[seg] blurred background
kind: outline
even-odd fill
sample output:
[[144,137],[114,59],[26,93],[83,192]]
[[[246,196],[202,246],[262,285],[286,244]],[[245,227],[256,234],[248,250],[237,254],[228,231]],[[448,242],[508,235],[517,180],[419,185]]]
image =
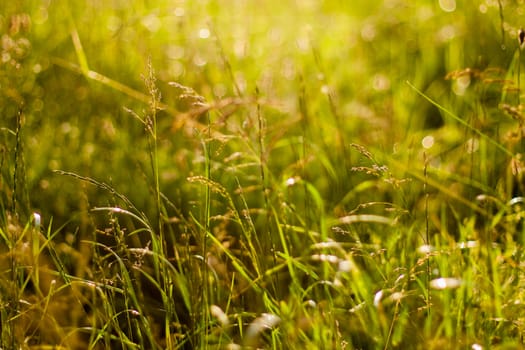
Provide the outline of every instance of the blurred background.
[[[410,83],[445,107],[454,106],[454,113],[467,121],[475,120],[481,129],[494,130],[494,125],[515,124],[497,108],[504,98],[516,99],[510,87],[507,96],[501,96],[502,85],[516,82],[518,36],[522,7],[510,1],[357,1],[226,1],[109,1],[25,0],[0,3],[1,56],[0,75],[0,137],[1,205],[10,211],[16,201],[21,213],[41,212],[44,220],[64,224],[89,207],[112,204],[112,195],[85,182],[52,172],[57,169],[96,179],[113,187],[146,213],[153,208],[147,130],[131,111],[143,117],[149,113],[148,92],[144,79],[153,71],[163,104],[183,113],[189,110],[178,89],[168,84],[173,81],[191,88],[209,104],[238,98],[238,105],[210,112],[212,127],[227,135],[243,135],[222,146],[245,144],[257,127],[253,99],[260,98],[267,129],[265,140],[273,177],[286,179],[290,174],[289,164],[298,161],[292,147],[283,147],[279,142],[297,135],[308,135],[335,168],[331,178],[313,166],[311,178],[329,199],[338,202],[357,181],[348,180],[349,169],[360,163],[351,155],[350,143],[366,144],[387,154],[401,154],[401,160],[420,159],[423,150],[438,163],[447,163],[452,173],[465,155],[462,147],[469,138],[457,123],[419,96],[406,82]],[[194,190],[187,185],[186,177],[203,173],[203,127],[195,126],[183,127],[182,118],[199,118],[194,114],[177,118],[175,110],[158,112],[159,154],[162,192],[179,206],[187,206]],[[224,159],[231,155],[220,149],[213,157]],[[217,178],[226,170],[217,164]],[[201,117],[198,124],[206,127],[207,120]],[[330,155],[332,147],[344,152]]]

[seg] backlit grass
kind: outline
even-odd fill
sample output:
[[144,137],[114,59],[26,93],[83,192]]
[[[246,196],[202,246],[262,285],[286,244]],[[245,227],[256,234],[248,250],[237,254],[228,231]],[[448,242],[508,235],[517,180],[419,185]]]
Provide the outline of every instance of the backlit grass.
[[403,1],[234,1],[80,2],[26,1],[1,3],[0,128],[0,347],[7,349],[257,349],[457,349],[522,348],[524,332],[523,305],[523,141],[521,4],[507,1],[439,1],[414,4]]

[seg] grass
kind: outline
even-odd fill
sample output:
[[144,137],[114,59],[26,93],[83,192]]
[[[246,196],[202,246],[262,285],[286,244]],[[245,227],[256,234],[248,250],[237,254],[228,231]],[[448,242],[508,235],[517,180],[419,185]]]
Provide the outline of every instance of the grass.
[[503,1],[463,3],[452,1],[412,4],[400,1],[314,2],[219,2],[135,1],[131,4],[26,1],[1,3],[0,142],[0,347],[8,349],[289,349],[494,349],[522,348],[524,333],[523,120],[519,4]]

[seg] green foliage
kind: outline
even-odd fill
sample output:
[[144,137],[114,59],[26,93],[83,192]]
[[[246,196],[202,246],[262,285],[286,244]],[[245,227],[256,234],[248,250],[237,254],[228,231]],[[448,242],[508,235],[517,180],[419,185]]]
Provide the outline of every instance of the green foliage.
[[521,1],[441,1],[412,4],[405,1],[192,1],[27,1],[0,2],[0,304],[0,348],[120,349],[245,348],[366,349],[521,348],[524,336],[522,263],[524,236],[523,139]]

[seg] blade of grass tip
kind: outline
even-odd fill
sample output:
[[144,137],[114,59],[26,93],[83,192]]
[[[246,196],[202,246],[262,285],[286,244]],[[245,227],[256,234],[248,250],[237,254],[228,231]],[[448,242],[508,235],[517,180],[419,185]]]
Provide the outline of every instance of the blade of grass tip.
[[[87,78],[95,81],[109,87],[145,104],[150,104],[150,95],[143,93],[133,89],[128,86],[110,78],[100,73],[88,69],[84,70],[88,67],[83,67],[63,59],[59,57],[53,57],[52,60],[53,64],[79,74],[83,74]],[[173,112],[174,108],[162,105],[158,107]]]
[[285,260],[292,282],[296,286],[300,286],[300,283],[296,273],[295,267],[293,263],[293,259],[288,248],[288,242],[285,233],[283,229],[283,225],[281,225],[278,213],[277,214],[276,208],[272,206],[271,209],[272,215],[276,226],[279,239],[281,243],[281,247],[283,251],[281,255],[278,251],[276,254],[281,256]]
[[500,19],[501,39],[502,41],[501,46],[502,50],[505,50],[506,49],[505,40],[505,23],[504,16],[503,5],[501,0],[498,0],[499,15]]
[[486,139],[490,143],[510,157],[514,157],[513,153],[506,148],[488,135],[475,128],[470,125],[465,121],[435,101],[427,95],[417,88],[411,83],[408,81],[406,81],[407,85],[411,88],[418,94],[429,102],[433,105],[458,122],[472,131],[482,138]]
[[64,7],[66,14],[67,19],[69,23],[71,37],[77,58],[83,75],[87,76],[89,72],[89,68],[87,59],[77,28],[76,24],[67,1],[64,1]]
[[38,289],[40,285],[39,280],[39,275],[40,275],[39,271],[40,263],[39,265],[40,245],[40,228],[41,218],[38,213],[33,213],[32,227],[31,230],[32,235],[31,239],[32,255],[34,273],[33,275],[35,279],[35,284]]

